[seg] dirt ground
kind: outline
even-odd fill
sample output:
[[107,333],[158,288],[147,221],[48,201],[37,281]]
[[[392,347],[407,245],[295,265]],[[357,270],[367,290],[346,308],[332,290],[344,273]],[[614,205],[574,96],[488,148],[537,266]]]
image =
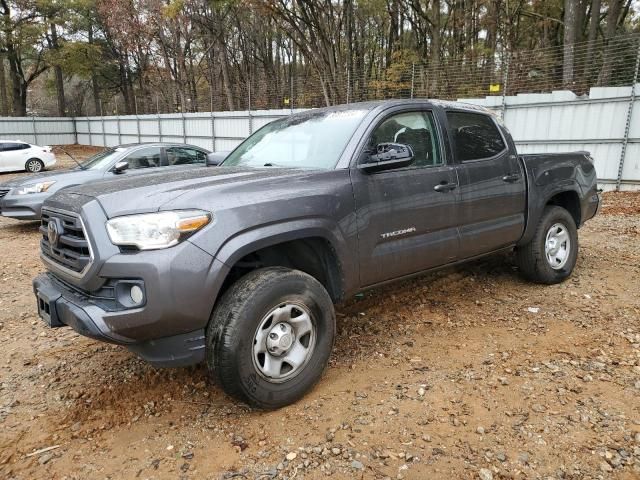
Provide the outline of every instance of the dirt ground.
[[[330,366],[319,385],[299,403],[275,412],[254,411],[229,399],[215,386],[209,384],[204,367],[155,370],[124,349],[80,337],[69,328],[49,329],[38,319],[30,280],[43,269],[38,257],[38,224],[0,219],[0,479],[176,479],[360,478],[461,479],[537,479],[640,478],[640,193],[606,194],[604,210],[580,231],[581,249],[576,273],[565,283],[554,286],[531,285],[520,279],[509,256],[499,256],[365,293],[337,308],[339,333]],[[90,151],[75,149],[81,157]]]

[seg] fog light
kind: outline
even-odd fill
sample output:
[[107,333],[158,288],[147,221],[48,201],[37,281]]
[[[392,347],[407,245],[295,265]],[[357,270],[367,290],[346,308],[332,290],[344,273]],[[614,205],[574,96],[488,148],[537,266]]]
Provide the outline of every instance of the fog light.
[[140,286],[136,285],[133,285],[130,290],[130,296],[132,301],[136,304],[141,304],[144,298],[143,290],[142,290]]

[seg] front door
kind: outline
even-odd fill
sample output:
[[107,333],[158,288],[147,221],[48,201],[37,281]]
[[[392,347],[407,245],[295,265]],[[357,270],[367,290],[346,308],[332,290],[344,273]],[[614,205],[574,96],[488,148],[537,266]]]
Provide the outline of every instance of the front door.
[[468,258],[490,252],[515,243],[523,233],[525,224],[526,196],[525,178],[517,158],[512,152],[494,119],[488,114],[450,110],[446,114],[457,163],[459,182],[460,232],[461,238],[460,259]]
[[359,256],[361,283],[363,287],[418,272],[432,267],[456,261],[458,246],[457,217],[457,180],[455,168],[445,162],[442,147],[441,136],[431,111],[424,110],[391,114],[379,122],[369,137],[366,148],[371,148],[381,143],[397,143],[410,145],[414,153],[415,161],[410,167],[374,173],[366,173],[356,168],[351,169],[356,206],[359,242]]

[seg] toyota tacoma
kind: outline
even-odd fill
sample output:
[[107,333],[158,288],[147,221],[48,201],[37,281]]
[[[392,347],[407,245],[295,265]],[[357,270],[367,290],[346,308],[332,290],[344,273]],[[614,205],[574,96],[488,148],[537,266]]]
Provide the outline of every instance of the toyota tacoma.
[[246,139],[215,168],[159,172],[67,188],[48,199],[41,210],[41,257],[48,270],[33,281],[40,316],[51,327],[69,326],[84,336],[125,346],[156,366],[181,366],[205,362],[212,376],[227,393],[256,407],[270,409],[290,404],[303,396],[318,381],[329,360],[336,332],[334,304],[360,291],[388,282],[514,248],[519,271],[529,280],[545,284],[560,283],[572,274],[578,255],[578,228],[595,215],[600,203],[593,161],[587,152],[518,156],[513,140],[501,121],[485,109],[461,103],[419,100],[391,100],[310,110],[271,122]]

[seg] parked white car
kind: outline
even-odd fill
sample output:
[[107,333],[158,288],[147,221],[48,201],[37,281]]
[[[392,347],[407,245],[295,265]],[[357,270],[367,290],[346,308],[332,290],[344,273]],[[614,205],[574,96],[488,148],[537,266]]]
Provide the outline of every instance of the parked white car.
[[56,159],[51,147],[47,146],[42,147],[17,140],[0,140],[0,172],[17,171],[23,170],[35,173],[40,172],[52,166],[56,163]]

